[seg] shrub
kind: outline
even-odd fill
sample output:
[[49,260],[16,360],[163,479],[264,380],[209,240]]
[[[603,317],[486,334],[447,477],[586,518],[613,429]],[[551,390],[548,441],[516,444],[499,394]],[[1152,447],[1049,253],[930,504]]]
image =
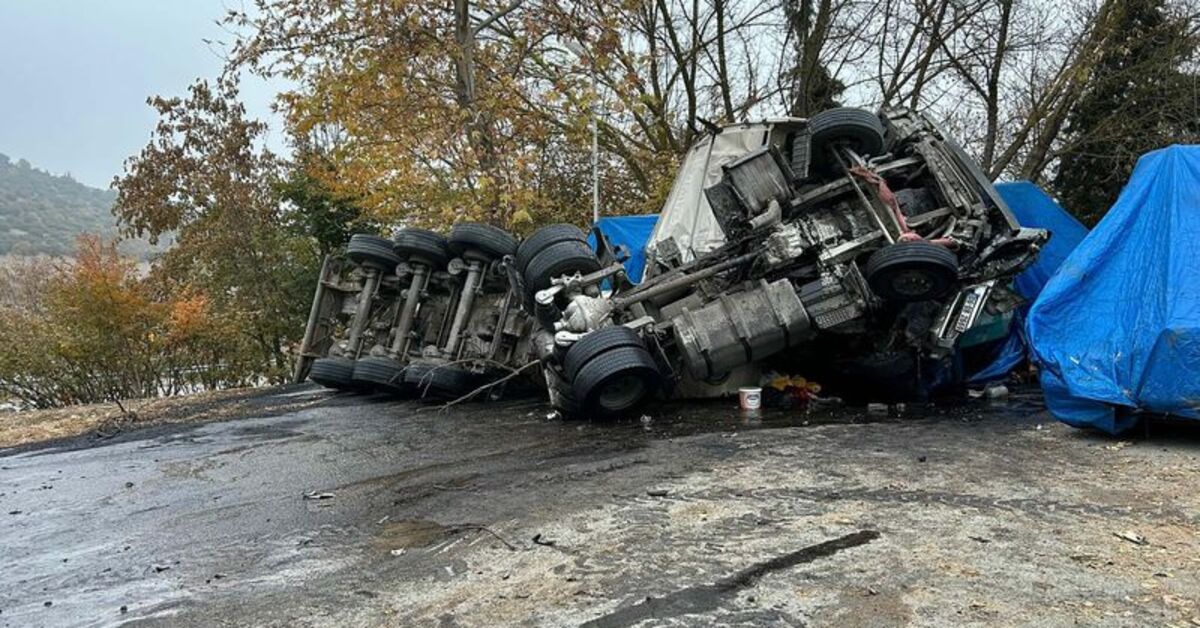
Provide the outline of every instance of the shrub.
[[219,388],[250,383],[261,369],[256,351],[245,342],[235,316],[216,315],[206,294],[187,290],[168,295],[153,289],[150,282],[139,275],[135,263],[118,252],[114,244],[87,236],[80,238],[75,260],[41,264],[10,262],[0,276],[23,297],[0,302],[0,393],[40,408],[127,398],[176,394],[190,390]]

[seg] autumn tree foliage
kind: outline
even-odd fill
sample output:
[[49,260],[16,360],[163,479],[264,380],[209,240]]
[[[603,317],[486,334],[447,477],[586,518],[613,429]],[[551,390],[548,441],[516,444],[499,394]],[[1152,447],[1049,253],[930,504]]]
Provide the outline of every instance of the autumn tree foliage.
[[[1079,102],[1105,89],[1121,97],[1111,68],[1117,56],[1145,55],[1159,68],[1138,80],[1146,86],[1174,71],[1183,85],[1196,80],[1192,49],[1161,41],[1162,28],[1136,43],[1127,15],[1148,0],[782,0],[469,0],[364,2],[356,0],[254,0],[252,11],[232,11],[225,20],[237,36],[230,49],[230,71],[285,77],[296,86],[280,99],[294,133],[333,132],[322,182],[338,192],[360,194],[365,209],[380,220],[440,227],[468,217],[522,230],[549,220],[585,221],[590,198],[590,121],[597,117],[605,212],[623,214],[658,210],[678,159],[709,122],[738,122],[778,115],[808,116],[830,106],[907,106],[927,111],[965,144],[992,178],[1030,178],[1072,197],[1070,180],[1056,176],[1063,158],[1083,150]],[[1135,116],[1151,119],[1181,111],[1196,117],[1195,98],[1174,89],[1156,99],[1149,90]],[[1180,37],[1193,37],[1200,25],[1194,2],[1163,0],[1156,3]],[[1146,130],[1114,121],[1097,132],[1118,135],[1116,147]],[[1129,103],[1108,103],[1107,110],[1124,112]]]
[[766,30],[772,13],[766,4],[731,0],[701,3],[660,0],[648,2],[596,2],[513,0],[494,2],[399,0],[384,3],[325,0],[257,0],[255,11],[231,13],[227,22],[243,35],[231,53],[231,71],[249,70],[294,81],[298,87],[281,97],[291,129],[300,136],[332,128],[338,131],[327,152],[335,166],[322,176],[333,190],[361,195],[364,206],[380,220],[440,228],[462,219],[478,219],[523,231],[550,219],[583,222],[590,213],[590,127],[595,113],[603,161],[601,165],[606,206],[619,213],[655,211],[669,188],[676,160],[705,126],[701,119],[738,120],[752,114],[778,94],[766,61],[771,54],[755,42],[755,30]]
[[39,408],[108,400],[147,397],[248,383],[257,378],[257,365],[244,359],[246,353],[234,326],[216,315],[205,295],[187,292],[163,293],[137,272],[134,261],[121,255],[114,244],[89,235],[80,238],[73,260],[18,265],[6,271],[6,285],[21,288],[22,299],[0,302],[0,394]]
[[262,146],[265,125],[247,118],[234,83],[198,81],[190,89],[187,98],[152,98],[150,104],[158,111],[159,120],[150,143],[126,164],[126,171],[113,182],[118,194],[114,211],[128,234],[155,240],[170,233],[175,242],[151,267],[150,280],[162,294],[199,293],[253,347],[264,374],[281,378],[289,366],[288,347],[302,331],[318,263],[316,243],[294,213],[306,207],[282,202],[280,190],[283,168],[280,159]]

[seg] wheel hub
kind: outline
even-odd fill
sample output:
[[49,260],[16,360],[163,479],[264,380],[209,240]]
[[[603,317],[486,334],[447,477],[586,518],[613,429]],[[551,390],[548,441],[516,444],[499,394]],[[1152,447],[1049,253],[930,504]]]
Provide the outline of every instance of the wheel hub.
[[606,384],[596,401],[606,410],[611,411],[621,410],[633,405],[642,398],[647,387],[644,379],[633,373],[625,373],[617,376]]
[[906,269],[898,272],[893,278],[891,283],[893,288],[897,293],[912,297],[917,297],[931,293],[935,287],[935,283],[926,272],[915,269]]

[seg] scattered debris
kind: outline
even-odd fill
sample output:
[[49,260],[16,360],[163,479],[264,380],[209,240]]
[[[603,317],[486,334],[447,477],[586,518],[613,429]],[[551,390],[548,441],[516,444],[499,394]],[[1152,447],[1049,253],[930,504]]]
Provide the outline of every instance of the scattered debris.
[[1114,536],[1138,545],[1148,545],[1148,540],[1143,536],[1131,531],[1126,531],[1122,532],[1113,532]]
[[987,399],[994,400],[1006,398],[1009,394],[1009,390],[1006,385],[999,384],[997,385],[989,386],[984,389],[984,395]]
[[811,407],[818,408],[822,407],[827,408],[834,408],[844,406],[844,400],[840,397],[833,396],[827,397],[818,397],[814,396],[810,401]]
[[304,493],[303,498],[306,500],[322,500],[331,499],[336,496],[332,493],[318,492],[314,491],[311,491]]
[[479,524],[460,524],[450,528],[451,533],[455,533],[466,530],[475,530],[485,532],[492,536],[501,542],[511,551],[515,551],[519,549],[502,536],[487,526]]
[[1119,442],[1104,446],[1106,450],[1114,451],[1118,451],[1123,449],[1131,445],[1132,443],[1128,441],[1119,441]]
[[406,548],[399,548],[390,550],[390,555],[395,556],[403,556],[406,552]]

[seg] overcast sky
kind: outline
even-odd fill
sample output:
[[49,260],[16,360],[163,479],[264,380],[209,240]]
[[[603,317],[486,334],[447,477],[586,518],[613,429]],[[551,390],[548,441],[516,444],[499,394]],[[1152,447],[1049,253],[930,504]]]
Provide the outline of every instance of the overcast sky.
[[[57,174],[68,173],[88,185],[107,188],[126,158],[146,144],[156,119],[144,100],[151,95],[182,95],[194,78],[218,75],[222,61],[202,39],[227,40],[229,36],[214,23],[229,6],[240,6],[239,0],[0,0],[0,153],[29,160],[35,166]],[[268,118],[274,89],[260,80],[246,80],[242,94],[252,116]],[[281,142],[278,132],[270,140],[274,148]]]

